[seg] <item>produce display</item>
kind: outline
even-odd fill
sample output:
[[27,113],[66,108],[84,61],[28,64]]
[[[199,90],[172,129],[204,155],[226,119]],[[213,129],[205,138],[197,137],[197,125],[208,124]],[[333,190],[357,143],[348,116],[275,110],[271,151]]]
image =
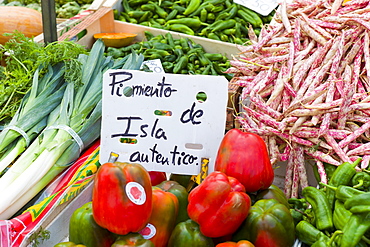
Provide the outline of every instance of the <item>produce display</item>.
[[144,56],[145,61],[146,60],[160,59],[163,68],[166,73],[183,74],[223,75],[230,80],[233,77],[223,72],[230,67],[229,61],[225,54],[215,53],[207,53],[201,45],[196,43],[188,38],[184,38],[174,39],[171,33],[162,34],[155,36],[146,30],[145,32],[146,41],[141,41],[121,48],[109,47],[108,46],[106,54],[118,59],[127,56],[133,51]]
[[274,15],[274,10],[269,16],[263,16],[244,6],[229,0],[182,0],[178,1],[168,0],[161,1],[141,0],[122,0],[122,11],[116,10],[115,17],[118,20],[136,24],[188,34],[237,44],[243,44],[249,41],[249,26],[254,27],[253,31],[258,34],[264,24],[269,23]]
[[[78,1],[70,0],[55,0],[56,10],[56,17],[63,19],[68,19],[89,8],[93,0],[76,0]],[[42,10],[41,5],[41,0],[5,0],[0,3],[0,7],[3,6],[11,6],[24,7],[35,10],[41,14]],[[23,14],[27,17],[27,12]],[[13,29],[10,31],[12,32],[15,30]],[[41,31],[37,35],[43,32]],[[30,24],[35,24],[31,22]],[[14,19],[17,20],[19,19]]]
[[[116,10],[114,19],[162,29],[164,34],[156,35],[143,30],[144,40],[133,43],[136,33],[94,33],[92,47],[84,47],[73,41],[61,41],[45,45],[35,43],[17,30],[0,47],[0,56],[6,64],[0,70],[0,127],[0,246],[7,247],[15,246],[28,237],[33,247],[54,236],[39,228],[52,210],[78,193],[91,181],[91,196],[68,216],[68,237],[53,243],[53,247],[120,247],[124,246],[173,247],[307,247],[370,247],[370,110],[370,50],[369,0],[298,0],[288,3],[284,0],[268,17],[228,0],[122,0],[123,13]],[[99,164],[99,152],[102,110],[102,74],[109,69],[130,69],[154,72],[142,62],[158,59],[166,73],[193,75],[197,74],[226,76],[231,86],[237,86],[241,93],[234,115],[239,126],[226,131],[219,145],[212,172],[202,169],[198,176],[175,174],[146,170],[142,164],[110,160]],[[208,38],[236,44],[240,52],[232,55],[208,52],[190,38],[174,38],[167,30]],[[283,184],[274,184],[277,169],[284,169]],[[57,4],[73,8],[86,2],[58,1]],[[312,183],[308,168],[311,164],[314,178]],[[19,5],[8,1],[5,5]],[[89,147],[87,154],[80,155]]]
[[282,4],[276,16],[270,24],[261,30],[260,36],[250,37],[253,45],[239,46],[241,54],[230,61],[232,67],[225,72],[235,74],[232,83],[241,87],[242,92],[240,108],[237,118],[245,131],[256,133],[264,138],[267,143],[272,164],[282,161],[287,161],[285,192],[288,197],[298,197],[300,188],[308,187],[306,168],[304,164],[306,160],[313,160],[319,172],[322,182],[327,183],[327,176],[324,169],[324,163],[337,166],[344,162],[353,162],[362,156],[361,164],[356,169],[365,169],[369,164],[369,129],[370,125],[369,112],[370,67],[369,48],[368,1],[297,1]]
[[[69,228],[70,232],[68,242],[59,243],[54,246],[62,246],[71,242],[88,246],[94,246],[98,242],[103,246],[154,246],[158,247],[177,246],[226,246],[238,243],[242,246],[292,246],[295,240],[294,228],[295,222],[290,210],[290,205],[282,190],[272,185],[266,189],[254,190],[250,187],[246,187],[235,178],[220,171],[211,172],[198,186],[185,188],[176,181],[167,179],[157,186],[150,186],[149,173],[139,164],[115,162],[109,162],[101,165],[95,177],[92,201],[75,210],[71,218]],[[93,244],[88,243],[93,237],[88,237],[94,228],[96,232],[95,237],[99,236],[99,240],[95,239]],[[86,234],[76,231],[85,222],[90,222],[90,226],[85,226]],[[188,217],[183,217],[180,213],[181,206],[186,210]],[[264,165],[262,161],[254,163],[256,167]],[[142,210],[151,204],[152,210]],[[165,189],[167,184],[176,189]],[[111,234],[107,234],[103,229],[108,229]],[[275,192],[267,194],[270,190]]]

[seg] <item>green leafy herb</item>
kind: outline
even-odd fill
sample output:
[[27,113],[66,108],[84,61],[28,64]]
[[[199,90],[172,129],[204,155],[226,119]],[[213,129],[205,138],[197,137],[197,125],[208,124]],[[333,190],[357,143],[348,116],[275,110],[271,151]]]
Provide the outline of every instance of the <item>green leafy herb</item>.
[[40,71],[40,76],[46,73],[49,65],[52,66],[60,62],[64,62],[67,68],[65,75],[66,81],[73,81],[77,85],[81,80],[81,71],[78,69],[82,66],[76,66],[80,63],[77,59],[79,54],[87,54],[86,49],[80,44],[70,41],[61,41],[53,42],[47,45],[35,42],[30,38],[25,37],[22,33],[16,31],[10,35],[13,37],[4,45],[0,45],[0,58],[5,60],[7,66],[0,68],[0,91],[4,92],[0,96],[0,123],[4,124],[10,121],[19,107],[21,100],[27,92],[32,84],[32,78],[36,69],[40,66],[44,67]]
[[32,247],[38,247],[44,240],[48,240],[50,237],[50,231],[41,228],[40,226],[40,231],[33,233],[30,237],[30,243]]

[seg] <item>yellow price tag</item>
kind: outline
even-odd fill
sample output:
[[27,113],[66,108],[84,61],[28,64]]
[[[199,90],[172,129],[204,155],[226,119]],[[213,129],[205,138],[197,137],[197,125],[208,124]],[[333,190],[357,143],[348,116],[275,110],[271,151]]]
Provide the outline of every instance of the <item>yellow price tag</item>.
[[199,174],[197,175],[193,175],[191,178],[191,180],[198,184],[199,184],[205,179],[208,174],[208,169],[209,159],[207,158],[202,158],[201,161],[201,170]]

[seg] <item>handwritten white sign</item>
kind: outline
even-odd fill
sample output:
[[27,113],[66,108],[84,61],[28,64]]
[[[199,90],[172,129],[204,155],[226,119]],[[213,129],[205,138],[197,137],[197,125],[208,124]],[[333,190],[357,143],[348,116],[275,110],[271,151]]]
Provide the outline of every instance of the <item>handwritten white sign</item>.
[[234,0],[234,2],[244,6],[262,15],[266,16],[270,14],[278,5],[281,1],[282,0]]
[[100,163],[106,163],[112,151],[120,156],[117,161],[139,163],[150,171],[163,171],[173,173],[194,175],[200,172],[201,158],[209,158],[209,172],[213,171],[214,161],[225,130],[228,80],[222,76],[188,75],[153,73],[134,70],[108,70],[103,77],[103,103],[100,157]]

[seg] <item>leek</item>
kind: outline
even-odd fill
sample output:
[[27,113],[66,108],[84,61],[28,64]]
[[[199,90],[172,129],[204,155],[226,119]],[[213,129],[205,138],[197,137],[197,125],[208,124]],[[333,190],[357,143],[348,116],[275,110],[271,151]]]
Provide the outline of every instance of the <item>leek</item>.
[[25,133],[29,140],[26,141],[25,137],[18,131],[11,128],[7,130],[3,130],[0,134],[0,173],[7,167],[24,151],[28,144],[27,141],[31,142],[42,130],[46,125],[46,118],[60,103],[63,96],[66,85],[63,79],[64,71],[61,64],[59,64],[53,67],[49,66],[47,73],[39,81],[39,72],[42,66],[41,66],[35,71],[31,88],[24,97],[16,113],[9,123],[6,127],[13,127],[15,126]]
[[[101,40],[97,40],[88,55],[82,54],[77,58],[82,67],[82,84],[69,81],[64,91],[63,97],[59,106],[54,109],[48,116],[46,128],[19,157],[4,175],[0,179],[0,219],[8,219],[38,193],[53,179],[79,157],[83,149],[99,138],[100,134],[102,103],[102,87],[103,73],[109,69],[116,68],[139,69],[144,57],[135,53],[131,54],[121,61],[115,61],[110,57],[105,57],[104,52],[105,46]],[[72,138],[73,133],[77,134],[78,138]],[[69,126],[63,128],[59,126]]]

